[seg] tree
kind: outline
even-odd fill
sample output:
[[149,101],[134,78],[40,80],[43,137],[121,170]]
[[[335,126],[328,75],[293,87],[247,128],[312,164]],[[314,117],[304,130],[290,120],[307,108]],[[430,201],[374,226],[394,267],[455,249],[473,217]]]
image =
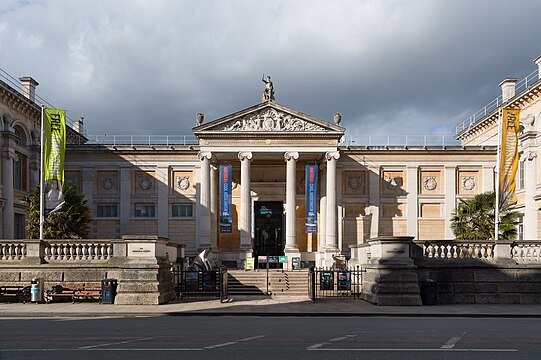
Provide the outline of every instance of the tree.
[[[493,240],[495,237],[495,207],[496,197],[494,192],[487,192],[477,195],[471,199],[460,199],[459,205],[453,212],[451,220],[451,227],[457,240]],[[499,239],[506,240],[513,240],[517,238],[517,226],[520,215],[517,211],[508,210],[500,213],[499,235]]]
[[[90,212],[85,195],[78,192],[73,184],[65,183],[63,188],[64,200],[65,202],[61,209],[46,216],[44,224],[44,239],[77,239],[86,237],[88,225],[91,220]],[[32,239],[39,239],[40,195],[39,185],[35,190],[23,198],[26,207],[27,225],[27,238]]]

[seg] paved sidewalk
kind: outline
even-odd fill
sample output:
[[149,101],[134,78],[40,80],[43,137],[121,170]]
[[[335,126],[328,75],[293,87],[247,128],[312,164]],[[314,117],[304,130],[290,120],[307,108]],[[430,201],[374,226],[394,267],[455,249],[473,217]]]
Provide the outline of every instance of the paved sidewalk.
[[215,316],[247,316],[251,315],[264,316],[438,316],[461,317],[467,316],[484,317],[541,317],[541,304],[535,305],[445,305],[423,306],[376,306],[362,300],[352,299],[321,299],[314,304],[306,297],[245,297],[238,296],[224,303],[217,300],[209,300],[194,302],[177,302],[161,305],[111,305],[88,302],[82,303],[53,303],[49,304],[21,303],[0,303],[0,317],[89,317],[112,316],[156,316],[165,315],[188,316],[192,315]]

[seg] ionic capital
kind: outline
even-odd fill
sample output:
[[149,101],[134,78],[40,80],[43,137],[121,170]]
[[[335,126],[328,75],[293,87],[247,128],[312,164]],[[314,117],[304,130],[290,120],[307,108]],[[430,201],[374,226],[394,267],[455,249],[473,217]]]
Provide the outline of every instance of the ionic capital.
[[331,152],[327,152],[325,155],[326,160],[329,161],[334,160],[338,160],[340,157],[340,153],[337,151],[333,151]]
[[290,160],[298,160],[299,156],[299,153],[297,152],[285,152],[284,154],[284,158],[286,162]]
[[239,152],[238,155],[239,160],[241,161],[248,160],[252,160],[252,152]]
[[527,160],[531,161],[537,158],[537,152],[533,151],[529,151],[527,156]]
[[200,152],[198,153],[198,157],[200,161],[204,161],[205,159],[207,160],[211,160],[212,158],[212,153],[207,151],[203,151],[205,152]]

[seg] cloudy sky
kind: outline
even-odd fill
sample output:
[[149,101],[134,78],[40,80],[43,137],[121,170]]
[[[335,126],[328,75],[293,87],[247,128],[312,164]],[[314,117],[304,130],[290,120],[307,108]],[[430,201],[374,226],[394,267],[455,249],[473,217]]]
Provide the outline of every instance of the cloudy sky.
[[541,12],[541,1],[535,0],[413,0],[403,1],[381,0],[298,0],[229,0],[0,0],[0,68],[14,77],[32,76],[40,83],[36,93],[57,107],[66,108],[71,119],[83,117],[89,135],[109,134],[191,134],[195,113],[203,112],[208,121],[259,103],[263,87],[262,74],[270,74],[274,82],[277,102],[329,121],[335,112],[341,112],[347,135],[439,134],[453,135],[457,124],[499,95],[498,83],[505,77],[523,78],[535,70],[532,60],[541,54],[538,19]]

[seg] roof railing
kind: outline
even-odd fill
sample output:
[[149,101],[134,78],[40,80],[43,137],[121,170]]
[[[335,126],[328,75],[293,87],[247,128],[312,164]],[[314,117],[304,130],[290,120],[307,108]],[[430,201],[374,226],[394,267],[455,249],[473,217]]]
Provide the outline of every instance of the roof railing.
[[[4,70],[0,68],[0,79],[4,81],[5,83],[24,96],[23,86],[20,81],[12,76]],[[42,104],[46,106],[52,108],[56,108],[51,103],[36,94],[35,97],[36,101],[35,102],[37,106]],[[68,116],[66,116],[66,125],[74,129],[76,128],[75,121]],[[83,131],[82,135],[86,137],[86,131],[83,127]]]
[[197,145],[199,140],[193,135],[88,135],[86,141],[79,144],[70,144],[73,145],[100,145],[123,146],[154,146],[163,145],[170,146],[175,145],[180,146]]
[[[456,127],[456,134],[457,136],[467,129],[476,124],[480,122],[495,111],[503,104],[502,97],[501,95],[480,109]],[[540,81],[539,69],[536,69],[530,74],[526,77],[515,84],[515,94],[518,95],[523,92],[527,90],[536,83]]]
[[366,136],[344,136],[339,146],[458,146],[462,144],[453,136],[439,135],[396,135],[384,136],[386,135],[378,136],[368,135]]

